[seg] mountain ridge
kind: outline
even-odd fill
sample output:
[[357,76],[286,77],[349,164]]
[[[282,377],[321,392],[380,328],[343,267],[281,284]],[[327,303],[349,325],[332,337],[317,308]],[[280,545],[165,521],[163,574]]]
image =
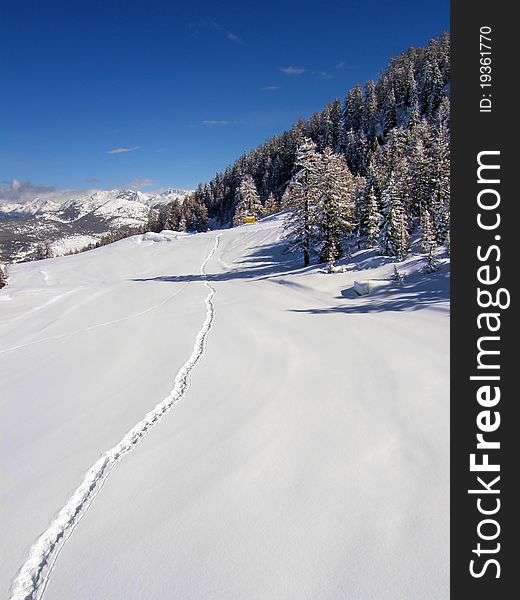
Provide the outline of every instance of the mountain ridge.
[[27,202],[11,202],[0,204],[0,245],[4,258],[11,263],[30,259],[39,243],[50,243],[54,256],[81,249],[95,242],[108,233],[125,229],[135,230],[146,225],[152,211],[175,199],[182,201],[190,192],[186,190],[169,188],[163,191],[154,193],[143,192],[130,189],[90,190],[83,194],[71,192],[71,198],[63,198],[63,192],[42,194]]

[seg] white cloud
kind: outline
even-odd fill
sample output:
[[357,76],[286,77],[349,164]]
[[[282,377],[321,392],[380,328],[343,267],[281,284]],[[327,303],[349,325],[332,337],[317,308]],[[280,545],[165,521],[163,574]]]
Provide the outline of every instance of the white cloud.
[[231,43],[242,46],[247,46],[243,39],[234,33],[228,30],[219,23],[212,21],[208,22],[192,23],[189,26],[192,31],[192,35],[197,38],[205,34],[205,32],[213,30],[226,38]]
[[16,179],[9,183],[5,181],[2,183],[8,183],[8,185],[0,189],[0,202],[11,202],[22,203],[30,201],[39,195],[51,193],[55,191],[55,187],[53,186],[34,185],[29,181],[21,182]]
[[262,88],[261,89],[265,91],[276,91],[280,89],[280,86],[274,85],[269,85],[271,86],[266,86]]
[[306,69],[302,67],[299,67],[290,66],[286,67],[280,67],[279,70],[280,71],[286,75],[300,75],[306,71]]
[[131,189],[139,191],[145,188],[152,187],[156,182],[150,178],[142,177],[140,178],[136,178],[129,183],[127,187]]
[[202,123],[203,125],[212,127],[217,126],[225,126],[232,125],[237,123],[236,121],[224,120],[203,120]]
[[245,42],[239,37],[231,32],[227,32],[227,39],[233,43],[235,44],[244,46],[245,44]]
[[112,149],[107,151],[108,154],[115,154],[131,152],[138,150],[140,146],[129,147],[120,147]]

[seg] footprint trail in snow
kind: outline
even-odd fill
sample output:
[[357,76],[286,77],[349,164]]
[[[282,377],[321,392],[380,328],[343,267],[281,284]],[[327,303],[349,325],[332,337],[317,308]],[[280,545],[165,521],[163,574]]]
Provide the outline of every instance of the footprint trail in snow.
[[[203,282],[210,292],[205,300],[206,308],[205,320],[196,338],[192,354],[178,372],[175,378],[174,385],[169,395],[144,416],[133,428],[129,430],[117,444],[102,454],[95,464],[90,467],[80,484],[47,528],[30,548],[27,557],[12,584],[10,600],[40,600],[43,596],[51,573],[60,552],[66,542],[102,487],[113,467],[127,454],[133,450],[150,430],[182,399],[189,389],[192,372],[204,353],[209,332],[212,326],[215,314],[213,300],[215,289],[207,280]],[[217,234],[214,245],[201,265],[200,273],[203,278],[206,274],[206,266],[213,256],[219,245],[220,234]]]

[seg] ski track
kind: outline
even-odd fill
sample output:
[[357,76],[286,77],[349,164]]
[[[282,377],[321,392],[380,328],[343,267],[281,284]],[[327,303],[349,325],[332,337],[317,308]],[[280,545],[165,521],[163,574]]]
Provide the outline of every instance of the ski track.
[[[205,300],[206,308],[206,318],[196,338],[192,354],[178,372],[175,378],[173,387],[169,395],[145,415],[143,419],[127,432],[119,442],[102,454],[86,473],[82,481],[48,527],[30,548],[26,559],[16,576],[11,587],[10,600],[39,600],[43,597],[50,575],[62,548],[98,494],[114,466],[140,443],[144,437],[187,393],[191,382],[191,374],[204,353],[209,332],[212,326],[215,314],[213,300],[216,290],[207,280],[203,284],[208,288],[209,292]],[[220,233],[215,238],[214,245],[201,265],[200,273],[203,278],[206,274],[206,266],[213,256],[219,245]]]

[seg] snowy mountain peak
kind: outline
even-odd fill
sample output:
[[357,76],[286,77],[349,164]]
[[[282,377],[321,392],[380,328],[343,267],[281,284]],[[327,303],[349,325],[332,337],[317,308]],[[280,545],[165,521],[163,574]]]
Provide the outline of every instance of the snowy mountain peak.
[[[72,248],[85,246],[85,240],[89,243],[94,242],[106,233],[124,229],[140,229],[148,222],[150,211],[176,199],[182,199],[190,192],[173,188],[157,192],[147,193],[130,189],[90,190],[83,192],[59,192],[37,196],[28,202],[20,203],[0,203],[0,234],[2,238],[2,252],[10,260],[23,260],[34,248],[36,243],[50,240],[56,248],[63,246],[67,251]],[[71,247],[67,240],[77,240]]]

